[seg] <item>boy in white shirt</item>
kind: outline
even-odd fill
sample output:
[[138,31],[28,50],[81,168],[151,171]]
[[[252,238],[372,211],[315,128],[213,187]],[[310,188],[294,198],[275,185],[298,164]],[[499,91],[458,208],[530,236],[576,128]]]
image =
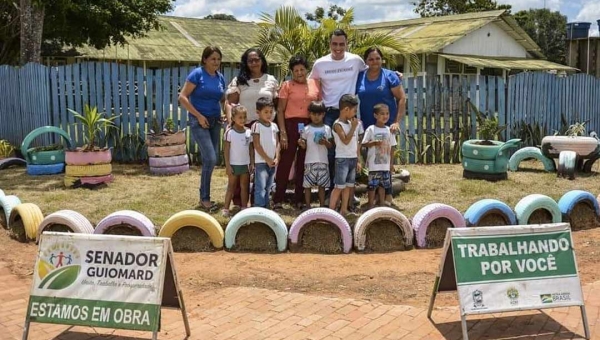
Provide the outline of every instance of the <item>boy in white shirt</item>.
[[273,113],[274,105],[270,98],[262,97],[256,101],[256,107],[258,114],[258,120],[251,126],[255,156],[254,197],[254,206],[258,207],[269,208],[269,194],[273,183],[276,167],[279,161],[280,147],[278,134],[279,130],[276,124],[270,121]]
[[330,201],[330,208],[335,209],[341,197],[341,204],[340,213],[345,216],[349,215],[348,206],[349,199],[352,189],[355,185],[356,171],[360,171],[361,166],[357,159],[360,157],[360,144],[358,138],[358,131],[359,121],[356,116],[358,105],[358,99],[353,95],[349,94],[345,94],[339,100],[340,115],[333,125],[334,139],[336,147],[335,152],[335,165],[334,188],[331,194]]
[[306,153],[303,185],[305,196],[305,205],[302,209],[309,209],[311,206],[311,188],[318,187],[318,192],[319,202],[321,207],[325,206],[325,189],[330,187],[330,183],[328,153],[328,149],[333,146],[331,128],[323,123],[326,107],[322,101],[314,101],[309,104],[308,110],[310,114],[311,124],[307,125],[301,133],[301,137],[298,142],[301,147],[307,150]]
[[384,204],[390,207],[390,202],[385,200],[386,191],[391,191],[391,171],[393,155],[393,147],[397,145],[396,140],[389,127],[385,125],[389,118],[389,107],[385,104],[376,104],[374,110],[375,124],[370,126],[366,129],[362,143],[363,146],[368,148],[367,159],[367,166],[369,170],[368,179],[368,207],[372,209],[375,205],[375,196],[376,190],[379,197],[379,202]]

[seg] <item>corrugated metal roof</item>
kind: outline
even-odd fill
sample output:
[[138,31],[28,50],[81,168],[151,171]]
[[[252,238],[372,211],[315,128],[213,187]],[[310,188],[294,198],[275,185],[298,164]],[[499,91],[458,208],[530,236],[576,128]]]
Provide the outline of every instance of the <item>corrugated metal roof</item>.
[[531,54],[538,58],[544,58],[539,47],[518,25],[514,19],[503,10],[489,11],[437,17],[431,17],[379,23],[360,25],[356,26],[359,30],[389,32],[393,34],[414,53],[433,53],[438,52],[446,46],[462,38],[468,34],[488,24],[493,22],[502,28]]
[[516,58],[492,58],[476,56],[445,54],[437,54],[447,59],[453,60],[473,67],[506,69],[509,70],[546,70],[569,71],[577,71],[577,69],[545,60]]
[[[255,41],[259,28],[257,23],[220,20],[211,20],[164,16],[159,17],[162,29],[149,31],[146,37],[131,40],[124,46],[111,46],[100,50],[87,46],[76,49],[81,54],[80,58],[101,59],[175,61],[199,62],[204,48],[209,45],[217,45],[223,52],[223,62],[229,63],[234,62],[239,62],[241,56],[246,49],[255,46]],[[281,62],[272,56],[268,62],[275,63]]]

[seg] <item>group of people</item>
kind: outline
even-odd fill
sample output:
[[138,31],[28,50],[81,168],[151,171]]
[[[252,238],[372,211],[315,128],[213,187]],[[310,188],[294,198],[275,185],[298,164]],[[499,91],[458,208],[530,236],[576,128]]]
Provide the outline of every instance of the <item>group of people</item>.
[[[308,63],[303,56],[293,56],[289,62],[291,78],[280,85],[274,76],[267,74],[267,62],[263,52],[253,47],[242,54],[239,74],[227,86],[223,75],[219,72],[222,53],[217,47],[206,47],[202,55],[202,65],[189,74],[179,96],[180,103],[189,111],[189,126],[193,137],[199,145],[202,165],[200,184],[200,207],[213,212],[217,205],[210,197],[211,178],[219,150],[222,121],[227,125],[224,137],[224,154],[228,183],[222,214],[229,217],[231,202],[243,209],[249,206],[270,207],[276,210],[282,208],[290,173],[294,164],[294,205],[301,209],[310,208],[312,188],[319,188],[319,204],[324,207],[329,193],[329,208],[336,209],[339,205],[342,215],[352,214],[356,172],[361,170],[364,150],[369,171],[368,181],[369,207],[376,203],[389,205],[391,201],[391,173],[393,169],[393,149],[405,109],[405,98],[400,74],[382,67],[383,55],[377,47],[368,48],[363,57],[347,52],[347,34],[339,29],[334,31],[330,39],[331,53],[316,60],[310,72]],[[270,203],[270,190],[274,182],[276,188]],[[356,115],[360,109],[360,120]]]

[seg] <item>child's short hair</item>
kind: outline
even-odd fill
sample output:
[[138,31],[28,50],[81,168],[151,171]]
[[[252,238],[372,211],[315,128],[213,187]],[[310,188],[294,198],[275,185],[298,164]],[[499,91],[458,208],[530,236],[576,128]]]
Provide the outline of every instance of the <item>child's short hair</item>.
[[311,101],[311,102],[308,107],[308,111],[311,113],[325,113],[326,111],[326,107],[323,101]]
[[339,101],[339,110],[341,111],[346,108],[353,108],[357,106],[358,106],[358,102],[357,97],[351,94],[343,94]]
[[389,106],[383,103],[379,103],[374,106],[373,111],[374,115],[379,114],[382,110],[387,109],[389,112]]
[[241,113],[246,113],[247,115],[247,110],[244,106],[237,104],[238,105],[233,104],[232,107],[231,114],[232,118],[236,116]]
[[267,107],[274,107],[274,104],[272,100],[268,97],[259,97],[256,103],[256,110],[259,111],[260,111]]

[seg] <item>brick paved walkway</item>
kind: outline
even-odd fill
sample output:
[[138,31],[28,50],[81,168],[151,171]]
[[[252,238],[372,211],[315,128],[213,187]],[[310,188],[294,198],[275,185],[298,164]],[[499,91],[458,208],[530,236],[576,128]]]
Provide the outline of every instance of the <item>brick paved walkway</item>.
[[[434,324],[428,320],[424,309],[398,305],[387,305],[360,300],[331,298],[250,288],[225,288],[190,296],[185,296],[192,333],[191,339],[213,339],[217,340],[234,339],[327,339],[331,340],[424,339],[461,339],[461,330],[457,308],[437,308],[433,313]],[[469,339],[582,339],[584,334],[579,308],[564,308],[553,310],[535,311],[468,317]],[[11,274],[5,263],[0,264],[0,339],[20,339],[31,280],[21,279]],[[151,333],[122,331],[32,323],[30,334],[31,340],[60,339],[151,339]],[[600,281],[584,287],[587,312],[593,339],[600,339]],[[184,339],[185,335],[180,312],[175,310],[164,310],[159,339]]]

